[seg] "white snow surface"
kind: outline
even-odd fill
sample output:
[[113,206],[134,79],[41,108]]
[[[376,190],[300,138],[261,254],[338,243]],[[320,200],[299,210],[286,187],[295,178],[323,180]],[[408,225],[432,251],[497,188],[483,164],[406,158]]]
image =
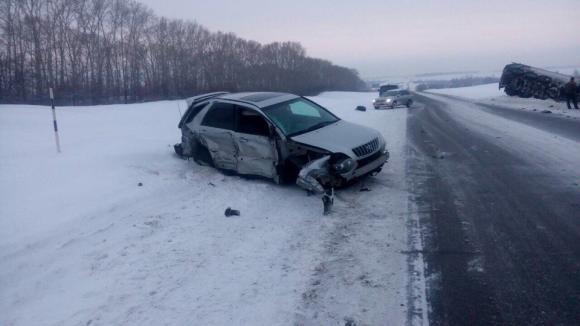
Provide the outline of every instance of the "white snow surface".
[[507,96],[502,88],[500,91],[498,82],[492,84],[488,84],[475,86],[443,89],[433,89],[425,91],[425,93],[437,94],[471,100],[475,103],[491,104],[513,109],[535,111],[539,113],[548,110],[555,114],[566,116],[568,118],[580,118],[580,110],[568,109],[565,102],[557,102],[551,99],[543,100],[532,98],[522,98],[515,96]]
[[430,89],[425,92],[431,93],[449,95],[465,98],[472,99],[480,99],[496,97],[505,95],[504,91],[499,89],[499,83],[493,83],[489,84],[486,84],[474,86],[466,87],[453,88],[439,89]]
[[[425,308],[421,282],[413,285],[420,295],[409,302],[408,249],[408,194],[404,178],[406,110],[358,112],[353,109],[359,104],[369,106],[376,93],[349,93],[333,92],[312,98],[347,120],[376,128],[386,137],[392,158],[381,174],[338,192],[333,214],[323,217],[320,197],[309,197],[295,185],[280,186],[270,181],[224,175],[216,170],[174,156],[172,145],[181,139],[177,123],[184,108],[184,101],[170,101],[141,104],[56,108],[63,153],[56,154],[49,107],[18,105],[0,105],[0,325],[342,325],[350,320],[360,325],[404,325],[409,315],[417,315],[408,304],[416,300],[418,309]],[[228,206],[240,210],[242,216],[226,218],[223,213]],[[370,188],[371,192],[359,192],[362,186]]]

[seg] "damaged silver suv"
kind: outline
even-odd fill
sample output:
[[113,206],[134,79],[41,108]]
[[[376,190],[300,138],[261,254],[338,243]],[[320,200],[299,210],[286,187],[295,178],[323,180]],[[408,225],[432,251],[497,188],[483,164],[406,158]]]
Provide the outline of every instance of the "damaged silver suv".
[[325,215],[329,211],[333,201],[334,188],[342,186],[355,179],[371,173],[378,173],[389,157],[385,141],[379,131],[342,120],[321,106],[306,98],[286,93],[258,92],[254,93],[210,93],[187,99],[188,108],[178,125],[182,133],[182,142],[174,146],[176,153],[183,157],[192,158],[198,163],[241,174],[259,176],[273,179],[276,183],[295,182],[308,191],[322,195]]

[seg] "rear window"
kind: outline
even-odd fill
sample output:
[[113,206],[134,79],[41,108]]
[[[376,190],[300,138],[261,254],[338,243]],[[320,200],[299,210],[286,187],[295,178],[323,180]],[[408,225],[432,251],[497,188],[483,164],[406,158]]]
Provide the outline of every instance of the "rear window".
[[216,102],[218,103],[213,104],[204,118],[202,125],[217,128],[230,130],[234,130],[235,126],[234,104]]

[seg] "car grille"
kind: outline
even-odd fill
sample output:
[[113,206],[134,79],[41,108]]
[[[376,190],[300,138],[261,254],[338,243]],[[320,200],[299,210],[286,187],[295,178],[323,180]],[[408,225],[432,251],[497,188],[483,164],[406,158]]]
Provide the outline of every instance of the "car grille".
[[370,154],[374,152],[378,149],[379,145],[379,141],[377,137],[371,141],[355,148],[353,148],[353,152],[359,157],[362,157]]
[[381,152],[378,152],[374,154],[365,158],[361,159],[357,161],[358,165],[357,168],[359,168],[363,167],[368,164],[374,161],[380,157],[381,156]]

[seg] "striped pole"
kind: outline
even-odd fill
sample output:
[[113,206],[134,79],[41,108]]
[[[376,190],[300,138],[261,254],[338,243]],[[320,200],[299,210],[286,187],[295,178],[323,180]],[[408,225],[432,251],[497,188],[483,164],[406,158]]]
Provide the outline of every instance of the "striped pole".
[[59,153],[61,152],[59,139],[57,122],[56,117],[56,115],[54,103],[54,98],[53,89],[49,88],[50,97],[51,101],[53,124],[55,135],[55,140],[58,154]]

